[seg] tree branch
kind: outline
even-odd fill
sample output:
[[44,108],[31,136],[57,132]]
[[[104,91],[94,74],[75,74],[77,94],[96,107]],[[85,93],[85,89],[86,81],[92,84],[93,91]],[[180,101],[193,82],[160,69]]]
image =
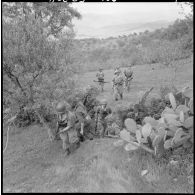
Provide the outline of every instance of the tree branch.
[[19,81],[18,77],[11,72],[11,68],[6,64],[4,62],[3,72],[4,70],[4,72],[16,86],[20,88],[20,89],[23,93],[26,97],[26,95],[25,91]]

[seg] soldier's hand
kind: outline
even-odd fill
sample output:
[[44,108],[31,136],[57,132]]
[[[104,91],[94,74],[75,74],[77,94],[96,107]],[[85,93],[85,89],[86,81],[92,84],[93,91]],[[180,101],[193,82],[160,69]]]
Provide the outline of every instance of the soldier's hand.
[[91,118],[88,114],[86,117],[86,120],[91,120]]
[[81,133],[82,136],[83,134],[83,130],[82,129],[80,133]]

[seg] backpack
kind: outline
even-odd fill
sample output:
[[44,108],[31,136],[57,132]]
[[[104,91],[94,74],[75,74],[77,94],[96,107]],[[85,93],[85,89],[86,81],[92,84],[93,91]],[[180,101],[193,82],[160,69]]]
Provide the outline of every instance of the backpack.
[[133,71],[131,70],[126,70],[124,73],[126,77],[132,77],[133,73]]
[[124,81],[122,76],[118,76],[114,78],[114,84],[119,85],[123,85],[123,81]]

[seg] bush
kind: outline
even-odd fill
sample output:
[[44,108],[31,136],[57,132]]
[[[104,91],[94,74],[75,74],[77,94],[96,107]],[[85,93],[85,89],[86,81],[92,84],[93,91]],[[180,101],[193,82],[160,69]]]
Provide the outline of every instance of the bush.
[[44,122],[49,123],[53,122],[57,117],[54,111],[55,110],[52,110],[46,106],[44,105],[42,105],[38,108],[27,108],[27,107],[20,109],[20,111],[16,114],[16,118],[14,122],[14,124],[18,127],[26,127],[33,124],[37,124],[41,123],[41,122],[37,113],[38,112],[40,116],[41,116],[44,121]]
[[[135,104],[132,110],[133,116],[125,120],[125,125],[126,129],[123,129],[120,134],[122,140],[124,140],[129,143],[125,147],[125,151],[137,150],[135,149],[141,148],[153,154],[158,157],[162,157],[167,151],[174,151],[180,148],[187,150],[192,148],[194,142],[193,135],[194,128],[193,125],[193,113],[194,115],[193,106],[193,89],[186,87],[181,91],[177,92],[174,96],[171,92],[168,95],[168,99],[170,104],[170,108],[163,102],[167,100],[154,99],[151,102],[151,107],[147,107],[147,109],[141,104]],[[139,124],[136,120],[139,113],[148,114],[139,120]],[[180,96],[185,98],[184,104],[181,104],[181,100]],[[159,114],[157,118],[155,118],[155,114]],[[151,113],[152,110],[155,113]],[[142,123],[140,124],[141,119]],[[154,109],[158,108],[158,110]]]

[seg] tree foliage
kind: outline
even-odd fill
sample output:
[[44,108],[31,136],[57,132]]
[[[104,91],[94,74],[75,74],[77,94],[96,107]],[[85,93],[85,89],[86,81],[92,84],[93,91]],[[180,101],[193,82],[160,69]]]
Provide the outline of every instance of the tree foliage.
[[[66,3],[62,4],[36,3],[27,3],[22,2],[18,3],[3,3],[3,100],[4,106],[9,107],[13,106],[17,110],[22,107],[27,106],[32,106],[36,104],[45,104],[50,106],[58,100],[63,98],[72,91],[71,90],[75,83],[73,74],[76,69],[76,66],[74,66],[72,41],[74,37],[74,34],[71,23],[73,17],[79,18],[80,14],[72,8]],[[65,31],[64,27],[69,27]]]
[[64,27],[72,28],[73,27],[72,23],[72,19],[75,17],[77,18],[81,18],[81,15],[67,3],[42,3],[44,2],[39,3],[35,2],[31,3],[27,2],[16,2],[12,3],[3,3],[3,17],[12,21],[16,19],[22,18],[26,21],[28,21],[29,16],[34,18],[36,20],[41,20],[43,29],[44,29],[47,36],[51,35],[56,36],[64,29]]
[[97,70],[100,63],[103,63],[105,68],[114,68],[117,64],[118,66],[139,65],[149,63],[158,63],[169,64],[175,60],[186,58],[191,56],[193,52],[193,18],[189,15],[183,19],[178,19],[172,24],[165,28],[158,29],[152,32],[148,31],[136,35],[132,34],[121,36],[114,38],[112,37],[101,40],[99,39],[89,39],[75,40],[75,45],[80,48],[80,53],[82,53],[79,58],[80,62],[88,69],[93,70]]

